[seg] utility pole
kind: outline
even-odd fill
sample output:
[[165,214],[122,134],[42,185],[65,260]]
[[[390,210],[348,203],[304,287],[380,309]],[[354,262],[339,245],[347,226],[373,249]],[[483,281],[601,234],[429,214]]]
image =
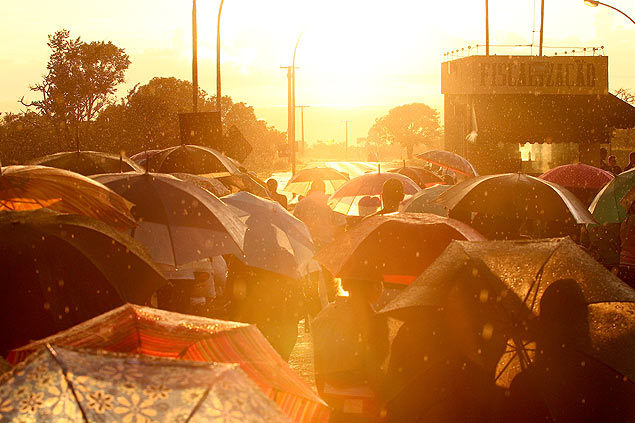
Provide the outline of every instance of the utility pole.
[[[221,114],[221,79],[220,44],[220,22],[222,9],[224,1],[225,0],[221,0],[218,13],[217,30],[217,41],[216,46],[217,60],[216,67],[217,79],[216,108],[219,113],[219,117]],[[222,136],[222,123],[220,126],[221,134]]]
[[345,159],[347,162],[348,158],[348,124],[352,121],[348,120],[346,120],[344,121],[346,130],[345,135]]
[[543,43],[544,23],[544,0],[541,0],[541,22],[540,27],[539,48],[539,56],[543,56]]
[[301,152],[303,156],[305,152],[305,148],[304,127],[303,114],[304,108],[305,108],[311,107],[308,105],[299,105],[295,108],[300,108],[301,112]]
[[192,46],[193,50],[192,57],[192,74],[193,96],[193,111],[195,114],[198,110],[198,80],[197,57],[197,23],[196,0],[193,0],[192,13]]
[[287,130],[289,149],[289,156],[292,167],[292,175],[295,175],[296,171],[295,137],[295,108],[294,106],[295,102],[294,98],[295,74],[295,66],[281,66],[280,69],[287,69],[288,87],[288,130]]
[[486,41],[485,45],[486,49],[486,56],[489,56],[489,11],[488,0],[485,0],[485,13],[486,37]]

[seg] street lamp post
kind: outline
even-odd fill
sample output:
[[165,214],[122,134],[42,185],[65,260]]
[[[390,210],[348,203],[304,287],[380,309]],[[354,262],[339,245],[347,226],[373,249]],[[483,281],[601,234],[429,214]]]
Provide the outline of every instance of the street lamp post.
[[348,124],[352,121],[348,120],[346,120],[344,121],[345,125],[345,160],[348,160]]
[[[216,69],[217,79],[216,108],[220,116],[221,108],[221,79],[220,44],[220,22],[222,9],[224,1],[225,0],[221,0],[218,13],[217,32],[217,41],[216,46],[217,60]],[[221,126],[221,134],[222,132],[222,124]]]
[[295,175],[296,171],[295,130],[295,59],[298,45],[302,35],[302,31],[299,35],[295,45],[291,66],[280,66],[288,70],[287,77],[288,75],[288,128],[287,132],[288,138],[288,143],[291,151],[289,152],[292,166],[292,175]]
[[304,128],[304,123],[303,114],[304,108],[307,108],[312,106],[306,105],[299,105],[295,107],[301,109],[301,152],[303,156],[305,152],[305,147]]
[[193,96],[193,111],[195,114],[198,110],[198,80],[197,57],[197,21],[196,0],[193,0],[192,7],[192,46],[193,50],[192,55],[192,74]]
[[622,11],[611,5],[604,3],[600,1],[592,0],[584,0],[584,3],[588,6],[593,7],[597,7],[598,5],[602,5],[612,9],[620,13],[628,19],[634,24],[635,24],[635,22],[632,18]]

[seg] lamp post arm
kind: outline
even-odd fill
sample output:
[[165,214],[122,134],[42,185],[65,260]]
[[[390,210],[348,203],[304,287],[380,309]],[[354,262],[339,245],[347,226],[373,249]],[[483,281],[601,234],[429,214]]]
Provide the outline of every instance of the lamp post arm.
[[625,13],[617,8],[608,4],[598,1],[597,2],[597,3],[610,8],[620,13],[628,19],[634,24],[635,24],[635,20],[634,20],[629,16]]

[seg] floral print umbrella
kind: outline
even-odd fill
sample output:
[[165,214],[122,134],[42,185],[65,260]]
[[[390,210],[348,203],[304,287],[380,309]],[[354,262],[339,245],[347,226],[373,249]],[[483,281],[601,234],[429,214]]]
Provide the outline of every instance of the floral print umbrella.
[[208,364],[134,356],[118,355],[103,352],[72,350],[48,344],[0,378],[0,422],[25,422],[76,423],[96,422],[139,423],[196,423],[209,422],[242,423],[289,422],[288,418],[258,388],[237,365],[223,364]]

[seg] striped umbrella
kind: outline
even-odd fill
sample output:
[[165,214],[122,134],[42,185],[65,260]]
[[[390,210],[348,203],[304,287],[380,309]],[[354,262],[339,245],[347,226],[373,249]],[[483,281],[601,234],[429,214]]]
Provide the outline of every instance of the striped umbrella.
[[78,348],[102,349],[107,351],[130,353],[157,357],[178,358],[188,360],[239,364],[245,373],[295,422],[328,422],[329,412],[327,406],[304,380],[300,378],[278,354],[255,326],[246,324],[186,315],[127,304],[62,332],[10,352],[7,358],[13,364],[21,361],[46,343]]

